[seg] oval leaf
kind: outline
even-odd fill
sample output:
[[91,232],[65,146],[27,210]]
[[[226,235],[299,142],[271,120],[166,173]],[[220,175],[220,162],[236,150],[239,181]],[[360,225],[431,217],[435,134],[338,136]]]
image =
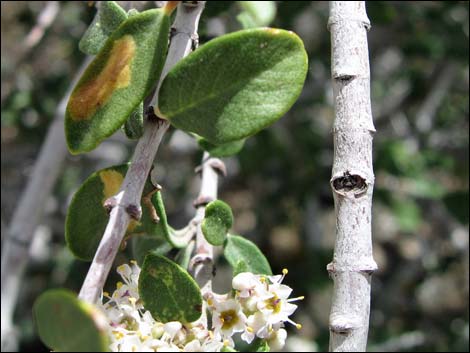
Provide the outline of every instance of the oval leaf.
[[84,34],[79,43],[79,49],[86,54],[92,55],[96,55],[103,46],[105,42],[112,33],[128,16],[124,10],[114,1],[104,1],[99,3],[98,11],[93,21]]
[[106,324],[107,320],[98,309],[87,303],[77,299],[75,294],[67,290],[61,289],[55,289],[43,293],[36,301],[33,308],[33,312],[39,337],[49,347],[55,351],[70,352],[104,352],[109,351],[109,345]]
[[272,273],[270,266],[266,258],[257,246],[252,242],[238,235],[228,235],[227,239],[224,246],[224,255],[234,270],[234,276],[242,272],[251,272],[257,274],[262,274],[271,275]]
[[68,147],[71,153],[76,154],[92,150],[104,139],[114,133],[125,121],[152,89],[160,76],[167,50],[169,26],[169,16],[161,10],[153,9],[131,16],[114,31],[96,57],[91,63],[70,96],[66,111],[65,128]]
[[[106,227],[109,217],[103,205],[106,200],[118,192],[127,172],[128,165],[120,165],[97,171],[86,180],[75,194],[67,212],[65,234],[67,244],[72,253],[78,258],[87,261],[92,260]],[[146,234],[168,238],[169,229],[160,192],[151,193],[154,188],[149,179],[145,185],[141,204],[142,208],[142,216],[140,221],[130,221],[126,235],[137,234]],[[155,215],[160,219],[156,222]]]
[[171,321],[179,321],[185,323],[191,322],[196,320],[201,316],[202,310],[202,298],[199,287],[190,275],[180,266],[165,257],[154,254],[149,254],[145,258],[139,278],[139,293],[143,302],[145,309],[150,311],[152,315],[155,319],[164,323]]
[[198,141],[199,146],[206,151],[213,157],[226,157],[231,156],[240,152],[244,145],[246,139],[238,140],[240,141],[235,141],[220,145],[216,145],[199,136]]
[[242,139],[252,135],[276,121],[286,113],[297,99],[302,89],[307,71],[307,56],[301,39],[294,33],[279,29],[265,28],[244,30],[219,37],[202,46],[175,65],[163,81],[159,94],[159,116],[166,118],[177,128],[198,134],[214,144],[222,144]]
[[228,231],[231,227],[233,223],[233,216],[232,211],[229,205],[224,202],[220,200],[216,200],[211,202],[206,206],[205,211],[205,217],[203,220],[201,227],[203,233],[206,239],[210,244],[215,245],[222,245],[226,237]]

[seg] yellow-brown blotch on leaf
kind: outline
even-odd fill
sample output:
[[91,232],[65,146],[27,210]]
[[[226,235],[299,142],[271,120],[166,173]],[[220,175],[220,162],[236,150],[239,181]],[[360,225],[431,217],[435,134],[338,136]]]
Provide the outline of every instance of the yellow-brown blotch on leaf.
[[136,46],[133,36],[127,35],[115,41],[107,63],[97,77],[84,84],[71,95],[68,107],[71,118],[76,121],[85,120],[91,117],[100,106],[104,105],[116,89],[127,87],[131,80],[131,74],[130,65],[135,54]]

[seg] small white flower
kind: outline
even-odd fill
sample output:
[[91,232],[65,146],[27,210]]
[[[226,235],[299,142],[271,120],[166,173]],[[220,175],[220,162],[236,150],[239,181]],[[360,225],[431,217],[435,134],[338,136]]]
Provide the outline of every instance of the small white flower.
[[202,348],[201,342],[197,339],[194,339],[185,345],[183,351],[186,352],[199,352],[203,351]]
[[272,283],[267,285],[267,290],[261,301],[260,299],[257,304],[258,309],[265,315],[266,320],[269,324],[274,325],[284,322],[288,322],[299,328],[302,327],[288,318],[296,309],[298,306],[290,303],[304,298],[302,297],[288,299],[293,290],[289,286],[281,284],[282,281],[287,273],[287,270],[285,269],[282,276],[272,276],[268,277],[271,282]]
[[181,330],[182,326],[181,322],[175,321],[171,322],[165,323],[163,327],[165,332],[165,333],[169,335],[171,341],[175,338],[176,334]]
[[245,327],[246,317],[244,313],[242,312],[240,304],[236,300],[232,299],[229,299],[225,301],[218,301],[214,303],[215,308],[214,308],[212,320],[213,320],[213,326],[216,332],[222,334],[223,338],[229,338],[235,333],[244,331]]
[[269,344],[271,350],[277,351],[282,349],[284,347],[287,335],[287,334],[286,330],[285,330],[281,328],[281,329],[273,331],[271,335],[268,340],[268,346]]
[[246,322],[245,330],[241,336],[241,339],[250,344],[256,336],[261,338],[265,338],[268,336],[267,331],[268,323],[266,320],[265,315],[261,312],[257,312],[254,314],[249,316]]
[[253,292],[255,291],[256,287],[260,285],[259,279],[252,273],[248,272],[243,272],[235,276],[232,280],[232,288],[238,291],[238,297],[243,298],[247,297],[252,296]]

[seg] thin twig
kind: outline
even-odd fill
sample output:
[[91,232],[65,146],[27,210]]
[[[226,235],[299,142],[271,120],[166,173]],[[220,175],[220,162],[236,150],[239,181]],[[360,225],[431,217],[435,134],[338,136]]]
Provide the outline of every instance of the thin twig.
[[[201,289],[202,296],[208,293],[212,294],[212,280],[215,273],[214,250],[213,246],[207,242],[201,228],[205,213],[205,209],[208,203],[217,199],[218,181],[218,174],[225,175],[225,164],[219,159],[215,158],[211,158],[208,152],[204,152],[200,167],[196,168],[196,172],[200,172],[201,176],[201,184],[199,194],[194,203],[196,210],[196,214],[191,223],[195,230],[196,239],[195,252],[189,262],[189,269]],[[204,301],[201,320],[207,324],[206,307],[207,303]]]
[[29,258],[28,254],[35,230],[44,213],[44,205],[58,177],[62,171],[61,167],[67,154],[67,150],[63,128],[66,104],[73,88],[92,59],[88,58],[83,62],[67,92],[57,107],[53,121],[50,126],[34,166],[33,171],[27,185],[20,198],[16,208],[6,236],[3,240],[1,270],[1,341],[2,351],[16,339],[11,333],[13,326],[12,319],[24,273]]
[[332,54],[332,79],[335,103],[334,142],[334,158],[331,183],[335,203],[336,223],[336,240],[333,261],[326,267],[334,282],[334,288],[330,318],[330,351],[346,351],[350,352],[366,350],[369,321],[370,303],[370,283],[371,275],[377,266],[372,256],[371,227],[371,212],[374,177],[372,166],[372,138],[375,131],[372,119],[370,97],[370,79],[367,36],[370,23],[366,13],[364,1],[331,1],[328,26],[331,32]]
[[195,202],[196,211],[196,215],[193,221],[197,225],[196,236],[196,251],[190,262],[190,268],[196,281],[199,285],[203,292],[211,290],[211,281],[213,277],[214,263],[214,255],[213,246],[207,242],[202,232],[201,225],[205,215],[205,208],[208,203],[217,199],[218,179],[218,174],[220,170],[225,170],[224,164],[220,159],[214,158],[210,158],[209,153],[205,152],[204,153],[200,170],[201,172],[201,185],[199,194]]
[[[139,140],[128,171],[119,193],[105,201],[111,211],[110,218],[104,234],[79,294],[79,298],[94,304],[100,296],[103,287],[131,218],[140,218],[141,212],[140,200],[145,182],[148,176],[160,142],[169,125],[167,121],[160,120],[148,122],[143,137]],[[190,53],[192,45],[192,40],[196,35],[200,16],[205,2],[199,1],[196,6],[183,3],[179,5],[173,26],[175,34],[172,38],[164,68],[153,100],[153,106],[157,106],[158,89],[163,79],[167,73],[177,62]]]
[[36,25],[32,29],[27,36],[24,42],[24,50],[23,55],[26,55],[29,50],[39,43],[48,27],[52,24],[57,15],[59,11],[59,1],[48,1],[46,5],[39,15]]

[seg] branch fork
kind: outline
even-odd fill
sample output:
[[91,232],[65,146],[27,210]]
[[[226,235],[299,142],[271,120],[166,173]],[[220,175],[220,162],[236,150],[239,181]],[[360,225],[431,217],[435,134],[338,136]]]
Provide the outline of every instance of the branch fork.
[[[142,212],[140,204],[144,187],[152,167],[154,159],[163,136],[169,127],[169,122],[160,118],[155,119],[147,114],[144,134],[138,142],[130,165],[118,194],[106,200],[104,207],[110,212],[110,218],[104,234],[79,294],[79,298],[90,303],[95,303],[100,298],[103,287],[131,219],[140,219]],[[173,26],[180,32],[184,32],[190,36],[175,35],[172,39],[165,64],[154,96],[151,100],[151,106],[158,106],[158,93],[161,83],[168,72],[177,62],[190,53],[191,49],[191,35],[197,32],[198,22],[204,6],[204,2],[200,1],[188,7],[185,3],[179,4]]]

